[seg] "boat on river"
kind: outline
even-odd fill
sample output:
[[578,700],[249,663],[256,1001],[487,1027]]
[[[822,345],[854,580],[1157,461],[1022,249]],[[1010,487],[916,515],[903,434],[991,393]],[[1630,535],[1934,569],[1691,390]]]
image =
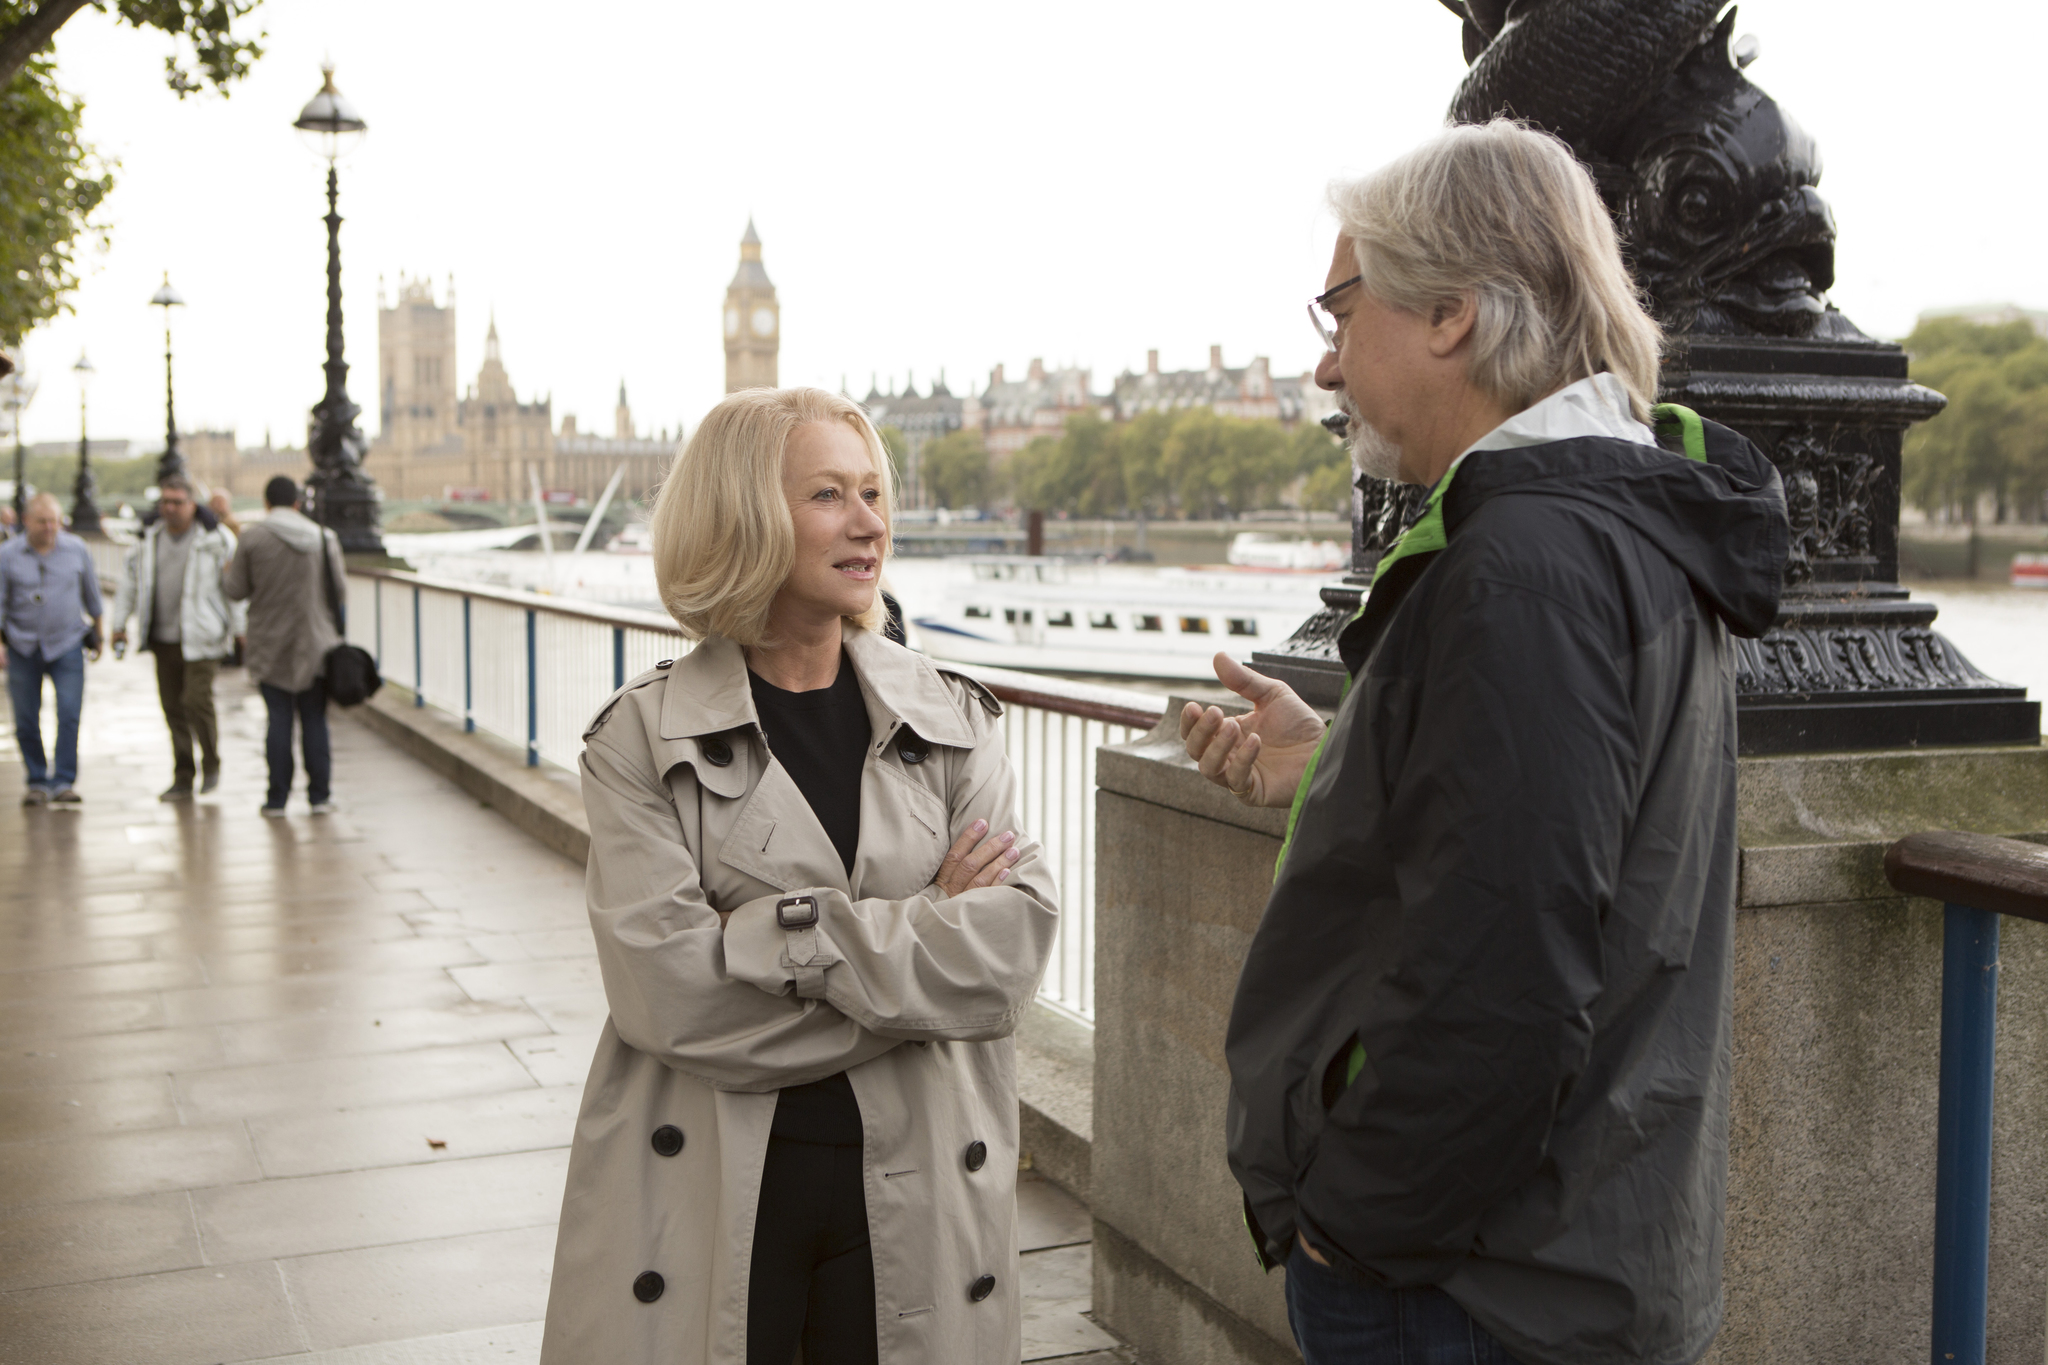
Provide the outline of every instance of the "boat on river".
[[2015,556],[2010,569],[2009,583],[2014,587],[2020,587],[2048,589],[2048,554],[2022,553]]
[[[899,583],[919,645],[934,658],[1020,669],[1185,680],[1213,680],[1212,658],[1219,650],[1246,661],[1253,651],[1279,645],[1321,606],[1320,579],[1218,568],[1139,568],[1019,555],[960,556],[943,562],[943,578]],[[891,579],[902,580],[910,566],[899,560],[890,565]]]
[[1342,573],[1350,562],[1350,547],[1328,539],[1318,540],[1281,536],[1267,532],[1247,531],[1236,533],[1226,553],[1226,562],[1231,566],[1277,572]]

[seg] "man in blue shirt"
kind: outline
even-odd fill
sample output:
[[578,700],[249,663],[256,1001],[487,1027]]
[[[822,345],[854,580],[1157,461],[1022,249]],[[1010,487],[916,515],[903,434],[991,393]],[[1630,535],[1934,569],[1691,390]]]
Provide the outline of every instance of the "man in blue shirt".
[[[89,550],[79,538],[62,530],[61,510],[54,497],[41,493],[26,505],[25,532],[0,545],[0,624],[4,624],[6,668],[16,733],[28,776],[23,805],[74,808],[81,803],[75,788],[79,724],[84,686],[87,618],[92,618],[93,660],[98,660],[103,608],[97,574]],[[54,683],[59,712],[55,767],[48,765],[38,722],[44,676]]]

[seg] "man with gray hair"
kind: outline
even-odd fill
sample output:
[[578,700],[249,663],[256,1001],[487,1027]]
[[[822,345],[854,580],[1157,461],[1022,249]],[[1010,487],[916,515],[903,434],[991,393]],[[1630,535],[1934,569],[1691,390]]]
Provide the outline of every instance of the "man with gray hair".
[[[192,800],[196,775],[202,792],[212,792],[219,783],[220,761],[213,684],[220,663],[243,630],[244,610],[224,597],[220,578],[235,550],[235,537],[201,504],[189,479],[175,473],[159,481],[156,519],[148,526],[140,543],[129,552],[114,608],[114,643],[125,643],[130,615],[137,619],[138,644],[154,653],[160,702],[171,734],[174,753],[174,783],[158,797],[164,802]],[[195,741],[204,763],[194,765]]]
[[1329,727],[1288,688],[1217,656],[1218,676],[1253,705],[1246,716],[1188,705],[1180,731],[1201,772],[1252,805],[1293,806],[1272,893],[1244,964],[1228,1028],[1229,1155],[1261,1259],[1286,1266],[1289,1317],[1309,1365],[1364,1362],[1684,1365],[1704,1353],[1720,1322],[1735,875],[1735,712],[1730,633],[1760,636],[1774,621],[1788,539],[1781,487],[1772,464],[1744,438],[1678,407],[1655,407],[1658,331],[1639,303],[1592,180],[1559,141],[1506,121],[1453,128],[1368,178],[1332,190],[1340,237],[1313,316],[1327,348],[1316,378],[1339,395],[1355,460],[1365,472],[1429,488],[1425,512],[1380,561],[1366,603],[1338,637],[1348,688]]
[[[82,802],[74,786],[78,772],[78,732],[81,717],[87,654],[99,658],[102,605],[97,572],[85,542],[62,529],[62,513],[56,498],[41,492],[26,503],[26,532],[0,545],[0,631],[5,637],[5,662],[17,739],[27,774],[23,805],[76,809]],[[39,728],[43,678],[52,682],[58,707],[54,763],[47,758]]]

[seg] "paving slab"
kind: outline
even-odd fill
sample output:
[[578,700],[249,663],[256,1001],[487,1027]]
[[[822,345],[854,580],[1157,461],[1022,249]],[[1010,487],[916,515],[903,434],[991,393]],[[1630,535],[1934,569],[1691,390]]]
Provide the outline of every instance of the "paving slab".
[[[157,803],[170,760],[147,660],[91,666],[81,741],[82,811],[23,810],[13,737],[0,716],[0,1364],[145,1361],[155,1365],[523,1365],[536,1363],[568,1148],[592,1049],[608,1014],[583,904],[583,871],[372,730],[338,714],[332,720],[338,816],[312,817],[296,792],[282,821],[261,818],[263,711],[245,677],[227,669],[216,686],[225,765],[220,793],[178,806]],[[1026,1173],[1019,1192],[1028,1360],[1128,1365],[1129,1356],[1088,1319],[1088,1211],[1057,1187]]]

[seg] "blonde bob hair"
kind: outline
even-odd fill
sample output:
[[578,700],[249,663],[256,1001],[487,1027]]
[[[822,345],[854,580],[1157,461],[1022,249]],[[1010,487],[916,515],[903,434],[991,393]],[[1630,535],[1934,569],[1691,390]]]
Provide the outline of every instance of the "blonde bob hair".
[[1628,391],[1636,420],[1648,422],[1658,383],[1660,329],[1648,313],[1621,257],[1616,231],[1590,176],[1562,141],[1509,119],[1454,126],[1363,179],[1332,185],[1329,198],[1342,232],[1353,243],[1364,290],[1391,308],[1422,315],[1469,294],[1477,303],[1469,376],[1474,385],[1515,412],[1523,410],[1569,384],[1605,369],[1616,375]]
[[[881,517],[892,529],[893,479],[887,451],[864,411],[850,400],[816,387],[756,388],[733,393],[711,410],[676,458],[659,492],[651,523],[656,584],[662,601],[685,635],[695,641],[716,633],[748,646],[763,642],[773,601],[795,565],[794,527],[783,483],[784,459],[791,433],[805,423],[844,423],[863,440],[881,491]],[[878,590],[868,611],[848,619],[867,630],[879,630],[885,613]],[[875,554],[886,562],[890,537],[886,532]]]

